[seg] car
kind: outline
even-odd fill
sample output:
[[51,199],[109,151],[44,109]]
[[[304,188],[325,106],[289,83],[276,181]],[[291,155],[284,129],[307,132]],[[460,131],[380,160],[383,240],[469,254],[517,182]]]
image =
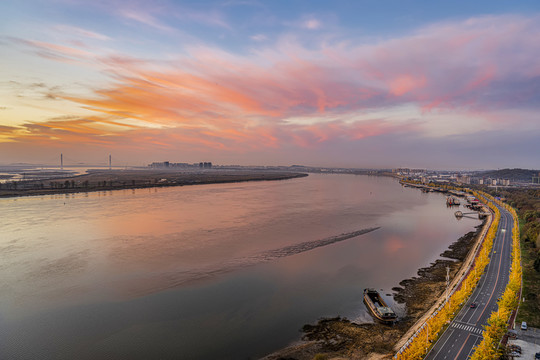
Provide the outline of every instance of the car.
[[475,308],[477,307],[477,304],[474,302],[470,304],[470,308],[474,309]]
[[524,320],[521,325],[521,330],[527,330],[527,324]]
[[540,352],[537,352],[535,355],[535,359],[540,359]]

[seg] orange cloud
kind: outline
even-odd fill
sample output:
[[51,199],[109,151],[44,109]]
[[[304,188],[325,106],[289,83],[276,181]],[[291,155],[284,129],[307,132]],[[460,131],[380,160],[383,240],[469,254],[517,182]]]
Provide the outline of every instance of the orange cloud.
[[[411,35],[372,44],[324,46],[322,51],[307,49],[293,42],[243,55],[235,55],[219,49],[200,46],[188,49],[189,55],[165,61],[139,59],[122,54],[99,56],[86,49],[44,42],[18,40],[42,55],[60,60],[78,60],[86,64],[90,58],[93,66],[103,66],[111,78],[111,83],[93,92],[91,97],[51,91],[51,96],[63,98],[95,112],[96,116],[28,123],[17,129],[0,129],[0,135],[7,141],[23,141],[100,144],[106,146],[118,145],[140,149],[147,145],[167,149],[206,149],[241,152],[291,145],[310,148],[334,141],[354,142],[371,137],[398,132],[418,132],[417,119],[406,117],[391,121],[380,115],[389,108],[406,107],[423,109],[424,122],[430,121],[429,112],[435,109],[469,108],[473,111],[489,105],[500,106],[507,93],[488,91],[494,82],[506,82],[520,91],[526,101],[534,104],[536,92],[530,75],[538,73],[537,56],[499,56],[505,48],[522,47],[519,39],[539,33],[531,19],[521,27],[514,27],[515,18],[505,21],[491,33],[492,25],[498,19],[485,18],[473,24],[465,23],[436,26],[422,32],[422,36]],[[142,18],[127,14],[132,19],[152,25],[153,16]],[[366,116],[373,108],[377,113],[377,120],[365,121]],[[303,124],[294,123],[293,118],[302,118]]]
[[426,85],[426,78],[423,76],[416,77],[409,75],[401,75],[394,79],[390,81],[390,93],[391,93],[397,96],[400,96],[413,90],[421,88]]

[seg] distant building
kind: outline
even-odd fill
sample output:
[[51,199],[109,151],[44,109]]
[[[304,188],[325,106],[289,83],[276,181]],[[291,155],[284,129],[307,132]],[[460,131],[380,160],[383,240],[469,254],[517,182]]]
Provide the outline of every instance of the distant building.
[[410,169],[408,168],[395,168],[397,169],[393,169],[392,172],[397,174],[400,175],[409,175],[410,173]]
[[532,183],[535,184],[540,184],[540,173],[538,173],[538,176],[532,176]]
[[457,175],[456,180],[458,183],[467,184],[471,184],[471,177],[467,175]]
[[165,161],[163,162],[154,162],[149,165],[148,166],[152,168],[166,168],[170,167],[170,165],[169,161]]
[[154,168],[198,168],[196,167],[203,168],[212,168],[212,163],[210,162],[203,162],[191,164],[187,163],[172,163],[168,161],[163,161],[165,162],[154,162],[148,165],[149,167]]

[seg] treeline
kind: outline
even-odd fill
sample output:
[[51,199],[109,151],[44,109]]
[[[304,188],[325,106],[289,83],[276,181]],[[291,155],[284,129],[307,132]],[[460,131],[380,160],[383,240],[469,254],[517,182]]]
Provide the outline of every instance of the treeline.
[[81,181],[68,180],[62,181],[63,180],[45,181],[46,182],[33,180],[29,181],[15,181],[3,183],[0,183],[0,190],[21,190],[44,189],[86,189],[122,187],[133,187],[141,185],[150,185],[159,183],[159,179],[152,179],[154,180],[137,181],[133,180],[129,181],[114,181],[110,180],[96,181],[91,182],[87,180]]
[[[482,341],[475,347],[475,351],[470,359],[473,360],[495,360],[500,358],[503,353],[503,348],[499,347],[500,342],[507,330],[507,325],[513,311],[515,311],[519,302],[519,291],[521,287],[522,274],[520,245],[518,224],[515,221],[512,231],[512,261],[511,270],[509,276],[509,281],[504,292],[497,302],[497,311],[493,311],[488,320],[488,324],[482,334]],[[514,218],[518,218],[514,208],[497,200],[489,199],[492,201],[496,201],[499,205],[504,207],[511,213]]]
[[[428,352],[431,347],[438,339],[472,293],[490,260],[489,255],[491,251],[500,219],[500,213],[496,206],[491,201],[483,200],[493,210],[494,216],[483,242],[480,250],[471,269],[459,285],[457,289],[450,295],[448,302],[444,302],[428,319],[426,322],[408,342],[408,346],[395,356],[395,360],[418,360],[423,358]],[[478,198],[484,197],[479,193],[473,193]]]
[[540,189],[511,189],[513,188],[495,190],[490,188],[489,191],[495,196],[499,196],[506,199],[506,202],[516,209],[520,222],[520,235],[522,255],[523,281],[522,297],[524,301],[520,305],[520,309],[518,313],[518,321],[526,321],[531,326],[536,327],[540,327]]
[[500,191],[501,196],[505,197],[510,205],[518,210],[518,215],[520,219],[521,231],[521,240],[524,248],[534,260],[533,265],[534,270],[540,273],[540,189],[528,189],[526,190],[512,189]]
[[506,168],[508,169],[495,170],[483,172],[476,174],[483,177],[510,179],[511,180],[518,181],[531,182],[533,176],[538,176],[540,170],[532,170],[516,168],[512,169]]

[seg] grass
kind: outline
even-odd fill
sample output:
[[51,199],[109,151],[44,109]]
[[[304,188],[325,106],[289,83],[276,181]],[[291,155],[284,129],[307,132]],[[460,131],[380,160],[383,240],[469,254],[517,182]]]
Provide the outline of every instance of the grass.
[[518,324],[525,320],[529,326],[540,328],[540,273],[534,269],[533,264],[536,256],[533,248],[532,250],[528,243],[521,241],[523,280],[523,287],[522,298],[524,301],[520,303],[520,305],[516,321]]
[[519,217],[520,237],[520,244],[522,260],[522,278],[523,282],[522,297],[523,301],[520,303],[516,321],[518,324],[523,321],[526,321],[528,325],[536,328],[540,328],[540,272],[534,269],[534,264],[535,260],[540,258],[540,247],[537,241],[540,230],[540,189],[494,189],[490,188],[487,190],[493,194],[491,195],[505,197],[510,205],[516,208]]

